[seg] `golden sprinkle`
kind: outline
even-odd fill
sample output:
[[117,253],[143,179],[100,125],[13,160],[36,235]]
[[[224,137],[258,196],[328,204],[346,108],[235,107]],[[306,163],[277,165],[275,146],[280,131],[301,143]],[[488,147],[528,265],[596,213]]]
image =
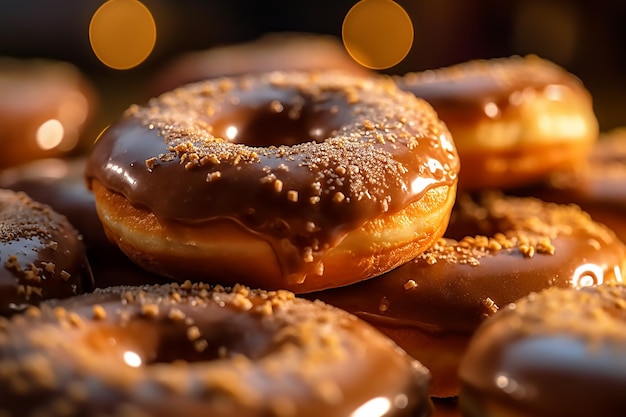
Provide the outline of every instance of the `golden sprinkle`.
[[155,157],[151,157],[153,158],[150,158],[145,161],[145,164],[148,170],[151,171],[153,170],[156,164],[157,160],[157,158]]
[[417,283],[414,280],[410,279],[404,283],[404,286],[405,290],[409,290],[417,287]]
[[388,297],[383,296],[380,301],[379,304],[379,312],[383,313],[387,311],[389,307],[390,304],[388,299],[386,298]]
[[201,353],[205,351],[208,347],[208,342],[204,339],[199,339],[194,341],[193,345],[196,352]]
[[292,202],[297,202],[298,200],[298,192],[294,190],[289,190],[287,193],[287,199]]
[[66,319],[68,312],[65,308],[61,307],[55,307],[53,311],[53,313],[56,319],[60,321]]
[[97,304],[93,306],[93,318],[96,320],[101,320],[105,319],[107,315],[105,310],[102,305]]
[[496,313],[499,309],[499,308],[495,302],[489,297],[485,298],[487,299],[482,300],[482,302],[481,302],[483,306],[486,311],[486,315],[492,315]]
[[305,247],[304,250],[303,257],[303,261],[306,263],[312,263],[314,260],[313,253],[313,249],[310,247]]
[[169,318],[175,321],[180,321],[184,320],[186,316],[184,312],[177,308],[171,308],[168,313],[168,318]]
[[196,326],[192,326],[187,329],[187,336],[188,340],[193,341],[194,341],[200,338],[201,334],[199,328]]
[[77,327],[79,328],[84,327],[84,322],[82,318],[79,315],[74,312],[69,312],[67,317],[69,322],[72,326]]
[[31,306],[27,308],[26,313],[25,311],[26,316],[33,318],[36,318],[41,316],[41,311],[38,307],[34,306]]
[[141,306],[141,314],[152,318],[158,316],[159,312],[159,305],[157,304],[145,304]]
[[130,291],[125,291],[122,297],[125,302],[130,303],[134,302],[135,298],[133,293]]
[[68,281],[70,279],[71,275],[70,273],[64,270],[63,269],[60,273],[61,278],[65,281]]
[[283,188],[283,182],[280,180],[276,179],[273,184],[274,184],[274,190],[279,193],[282,192]]
[[208,173],[206,179],[207,182],[211,182],[221,178],[221,172],[219,171],[215,171]]
[[12,269],[18,272],[22,271],[21,270],[17,256],[13,255],[10,255],[4,265],[6,269]]
[[55,271],[55,264],[52,262],[42,262],[40,263],[44,266],[44,270],[49,273],[54,273]]
[[333,202],[338,203],[340,203],[344,201],[345,199],[345,195],[341,192],[336,192],[333,196]]
[[277,113],[278,113],[282,112],[284,108],[281,102],[277,100],[273,100],[270,104],[270,108],[272,112]]

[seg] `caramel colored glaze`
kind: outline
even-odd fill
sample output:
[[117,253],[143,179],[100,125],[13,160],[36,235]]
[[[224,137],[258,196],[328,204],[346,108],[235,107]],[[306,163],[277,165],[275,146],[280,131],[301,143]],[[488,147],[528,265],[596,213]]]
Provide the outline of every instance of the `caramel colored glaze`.
[[0,324],[0,412],[8,416],[33,416],[62,409],[65,417],[95,415],[136,417],[151,416],[256,416],[301,417],[367,415],[419,417],[429,415],[432,405],[427,397],[428,371],[373,328],[349,314],[321,303],[298,299],[288,291],[268,292],[237,286],[232,290],[187,282],[182,285],[111,288],[61,302],[44,304]]
[[318,34],[282,32],[284,33],[269,33],[255,40],[237,44],[214,47],[206,50],[188,52],[180,55],[158,72],[149,89],[150,96],[158,95],[186,84],[213,78],[239,76],[248,74],[275,71],[320,71],[339,70],[358,75],[372,75],[373,73],[353,60],[343,46],[340,40],[332,36]]
[[58,214],[49,207],[33,201],[23,193],[18,193],[8,190],[0,190],[0,289],[0,315],[11,315],[43,300],[57,298],[65,298],[91,290],[93,286],[93,279],[82,241],[75,229],[70,225],[65,217]]
[[593,110],[591,96],[578,78],[551,62],[532,56],[471,61],[445,68],[407,74],[395,79],[400,87],[428,101],[447,125],[453,135],[464,167],[459,179],[459,189],[508,188],[530,183],[544,177],[555,169],[575,166],[582,161],[598,135],[598,123]]
[[552,201],[560,203],[573,203],[581,206],[585,211],[589,212],[593,219],[605,224],[614,231],[621,240],[626,242],[626,221],[623,216],[626,211],[626,128],[619,128],[601,135],[588,157],[588,162],[579,166],[576,170],[565,171],[554,173],[547,182],[522,190],[517,190],[519,194],[534,195],[547,201]]
[[48,205],[58,213],[63,214],[82,236],[94,278],[95,287],[99,288],[118,285],[135,285],[165,283],[169,280],[138,267],[115,245],[108,240],[98,217],[93,194],[86,187],[84,173],[86,162],[85,158],[69,159],[50,158],[32,162],[4,170],[0,174],[0,187],[24,192],[37,202]]
[[[22,164],[37,159],[62,156],[81,146],[81,137],[94,115],[97,101],[95,91],[88,81],[75,66],[69,63],[42,59],[23,59],[0,57],[0,142],[3,151],[0,157],[0,169]],[[48,131],[44,124],[52,121]],[[43,126],[43,132],[38,131]]]
[[[621,280],[626,269],[626,247],[604,226],[594,222],[577,207],[552,204],[529,198],[505,197],[493,194],[486,194],[476,201],[464,195],[458,198],[445,239],[410,262],[383,275],[351,286],[308,294],[307,298],[318,299],[353,313],[377,327],[430,369],[433,375],[433,394],[439,396],[456,395],[453,382],[460,356],[446,355],[446,349],[462,353],[466,342],[482,321],[510,303],[530,293],[551,287],[570,287],[577,288]],[[414,346],[418,334],[444,346],[442,351],[429,351],[422,346]]]
[[522,417],[583,417],[591,416],[616,417],[623,416],[626,405],[624,390],[626,382],[626,288],[621,284],[608,284],[580,290],[552,288],[529,296],[505,308],[484,323],[477,331],[461,364],[460,375],[463,385],[459,400],[460,406],[468,417],[512,415]]
[[88,162],[86,178],[97,180],[107,188],[126,197],[132,205],[149,208],[161,221],[174,220],[188,225],[227,220],[237,224],[245,231],[266,240],[274,250],[286,283],[302,283],[308,275],[319,274],[325,253],[365,222],[387,213],[395,213],[417,201],[430,189],[454,186],[459,167],[456,151],[449,133],[427,103],[399,90],[389,78],[359,78],[336,73],[276,73],[203,82],[172,91],[150,101],[146,107],[131,106],[121,121],[107,130],[97,142]]

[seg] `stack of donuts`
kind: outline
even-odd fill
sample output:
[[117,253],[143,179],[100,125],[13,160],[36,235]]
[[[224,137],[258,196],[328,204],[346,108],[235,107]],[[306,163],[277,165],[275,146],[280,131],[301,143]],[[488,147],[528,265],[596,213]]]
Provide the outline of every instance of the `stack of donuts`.
[[[133,104],[99,136],[86,154],[70,159],[40,159],[0,171],[0,263],[0,410],[0,416],[308,416],[427,416],[458,400],[465,415],[574,415],[571,410],[594,410],[586,403],[559,414],[550,399],[559,378],[570,379],[575,391],[595,387],[609,417],[625,405],[616,394],[623,379],[626,290],[621,284],[626,265],[626,248],[615,225],[580,208],[594,207],[572,189],[591,186],[590,168],[611,156],[615,174],[623,160],[603,148],[617,139],[600,139],[589,93],[572,73],[535,56],[469,62],[452,67],[392,77],[366,71],[313,36],[278,38],[186,56],[155,78],[154,90],[170,89],[140,104]],[[322,54],[332,50],[333,66],[305,68],[282,60],[288,47]],[[270,67],[258,64],[258,46],[275,55]],[[236,68],[227,68],[223,56],[235,53]],[[559,349],[576,351],[567,359],[557,360]],[[223,68],[223,74],[206,73],[207,68]]]

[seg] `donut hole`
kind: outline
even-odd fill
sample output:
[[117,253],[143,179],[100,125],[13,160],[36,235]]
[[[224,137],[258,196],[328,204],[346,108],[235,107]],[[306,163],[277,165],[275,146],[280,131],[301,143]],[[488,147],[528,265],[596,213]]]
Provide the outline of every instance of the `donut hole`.
[[[487,236],[493,236],[504,231],[518,230],[524,223],[515,224],[519,216],[495,215],[480,203],[480,197],[475,199],[466,194],[461,194],[457,199],[456,206],[451,215],[448,227],[445,233],[445,237],[459,241],[468,236],[473,237],[478,235]],[[532,211],[534,207],[523,207],[525,203],[519,202],[516,210],[523,212],[527,212],[527,216],[522,218],[537,214]],[[490,196],[486,196],[485,198],[491,201],[496,197]]]
[[327,138],[335,135],[338,130],[355,117],[347,111],[350,107],[346,101],[337,97],[311,96],[299,94],[294,91],[259,89],[260,91],[245,91],[241,93],[236,104],[229,104],[215,120],[211,120],[214,135],[228,140],[233,143],[264,147],[285,145],[289,146],[312,142],[321,143]]
[[101,326],[86,334],[84,341],[99,355],[109,354],[133,368],[163,364],[209,362],[239,356],[244,356],[252,360],[261,357],[269,348],[272,336],[264,332],[241,314],[231,319],[198,325],[189,325],[184,320],[137,318],[130,321],[121,326]]

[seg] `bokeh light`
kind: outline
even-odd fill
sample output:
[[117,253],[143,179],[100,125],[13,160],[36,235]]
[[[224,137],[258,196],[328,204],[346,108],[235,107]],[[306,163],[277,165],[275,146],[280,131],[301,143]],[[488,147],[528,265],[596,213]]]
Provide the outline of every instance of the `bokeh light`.
[[108,0],[94,14],[90,22],[89,35],[91,46],[95,54],[101,62],[112,68],[122,70],[133,68],[142,63],[150,54],[155,46],[157,33],[154,19],[148,8],[136,0]]
[[50,119],[39,126],[36,135],[36,142],[39,147],[44,150],[49,150],[55,148],[63,141],[64,133],[64,127],[60,121],[56,119]]
[[390,0],[361,0],[350,9],[343,21],[342,32],[343,42],[348,53],[358,62],[365,67],[378,70],[390,68],[403,60],[409,52],[413,44],[414,34],[413,26],[410,17],[400,5]]

